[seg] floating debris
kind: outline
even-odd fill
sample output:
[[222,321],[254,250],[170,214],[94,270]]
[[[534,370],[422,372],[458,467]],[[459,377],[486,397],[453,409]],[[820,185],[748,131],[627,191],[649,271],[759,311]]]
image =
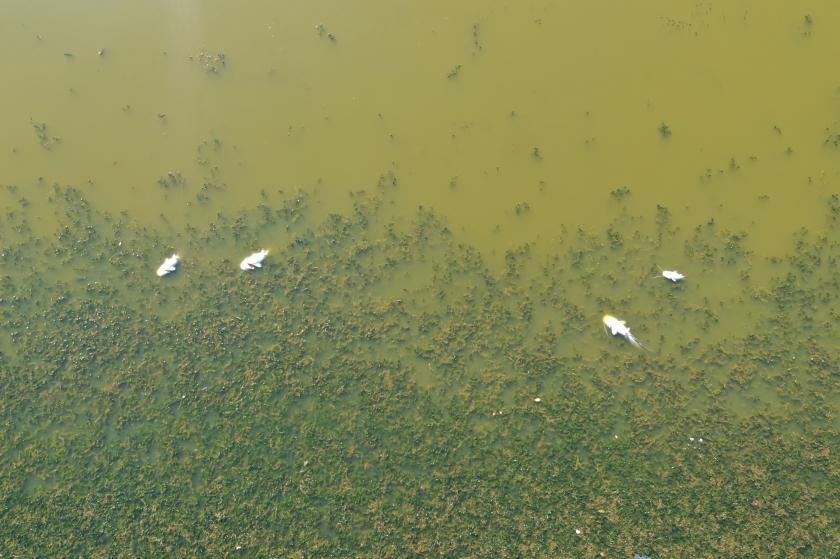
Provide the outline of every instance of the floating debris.
[[245,258],[240,264],[240,269],[244,271],[249,271],[258,268],[262,268],[262,263],[265,259],[268,254],[268,250],[263,249],[258,252],[252,254]]
[[180,258],[177,254],[173,254],[173,255],[166,259],[164,261],[156,271],[157,276],[162,277],[171,273],[175,271]]

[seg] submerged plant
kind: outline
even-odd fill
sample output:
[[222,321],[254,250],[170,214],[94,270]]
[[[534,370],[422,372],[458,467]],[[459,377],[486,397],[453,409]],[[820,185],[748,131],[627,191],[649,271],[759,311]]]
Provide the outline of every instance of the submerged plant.
[[[192,225],[176,233],[139,226],[126,215],[108,216],[90,205],[79,189],[54,187],[50,204],[62,220],[56,236],[33,234],[29,208],[9,212],[0,223],[4,272],[0,280],[0,381],[4,389],[0,489],[0,533],[6,555],[269,556],[281,548],[287,556],[579,556],[644,552],[656,557],[830,555],[837,543],[836,402],[826,396],[836,383],[837,292],[832,263],[840,258],[839,230],[832,224],[796,235],[786,258],[775,261],[771,278],[753,275],[746,234],[720,230],[713,220],[683,230],[664,206],[651,218],[618,214],[605,230],[564,232],[547,251],[529,243],[506,250],[499,270],[428,207],[406,216],[389,213],[397,177],[385,174],[374,195],[355,193],[349,210],[314,221],[312,193],[297,191],[243,212],[217,212],[207,226]],[[603,307],[632,318],[633,332],[650,347],[643,353],[602,333]],[[663,253],[680,256],[690,274],[685,290],[645,278]],[[241,256],[264,245],[272,249],[263,269],[247,274],[235,269]],[[170,282],[151,274],[176,243],[182,260]]]
[[46,123],[34,121],[30,120],[31,123],[39,143],[41,147],[47,150],[50,150],[61,142],[60,138],[50,134]]

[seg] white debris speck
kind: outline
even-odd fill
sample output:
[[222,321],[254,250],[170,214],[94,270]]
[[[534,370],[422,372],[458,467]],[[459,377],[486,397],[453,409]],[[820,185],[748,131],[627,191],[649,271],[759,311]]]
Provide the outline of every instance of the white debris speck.
[[582,534],[582,530],[578,528],[577,529],[576,527],[575,532],[577,535],[581,535]]
[[701,443],[705,442],[703,440],[703,439],[704,438],[700,438],[697,440]]
[[534,402],[539,403],[541,402],[541,398],[540,397],[536,397],[535,399],[534,397]]
[[689,437],[689,438],[692,443],[695,439],[694,437]]
[[234,549],[238,551],[242,549],[242,546],[241,545],[237,545]]

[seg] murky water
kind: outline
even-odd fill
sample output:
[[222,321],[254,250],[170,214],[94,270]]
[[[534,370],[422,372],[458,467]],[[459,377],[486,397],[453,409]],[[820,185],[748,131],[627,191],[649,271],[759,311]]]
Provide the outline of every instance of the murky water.
[[[12,556],[565,557],[831,556],[838,551],[838,317],[840,240],[840,83],[833,72],[840,8],[831,2],[456,2],[247,2],[13,2],[0,7],[0,207],[0,367],[2,438],[3,547]],[[601,330],[604,312],[623,318],[648,349],[639,350]],[[238,260],[263,246],[271,250],[264,269],[245,275]],[[153,270],[174,251],[183,258],[176,274],[159,280]],[[657,277],[661,265],[687,274],[679,285]]]
[[[838,84],[829,70],[840,40],[830,31],[839,11],[831,2],[768,5],[764,3],[646,2],[644,6],[607,3],[485,2],[427,5],[421,10],[399,2],[368,2],[363,9],[339,3],[258,2],[232,12],[223,2],[147,2],[140,5],[73,1],[58,8],[35,2],[5,2],[0,67],[4,76],[0,154],[4,181],[34,191],[39,180],[78,185],[97,205],[112,210],[130,208],[137,218],[156,225],[159,216],[203,222],[219,208],[249,207],[259,202],[262,191],[319,188],[329,209],[346,209],[348,189],[369,188],[382,174],[394,173],[401,183],[401,211],[423,204],[439,208],[478,247],[494,249],[554,235],[560,224],[604,225],[609,222],[609,192],[627,186],[634,211],[648,211],[658,203],[673,208],[681,220],[694,221],[712,216],[730,227],[749,227],[756,248],[772,251],[794,230],[819,218],[822,201],[837,183],[836,148],[824,145],[829,130],[838,133]],[[33,124],[45,123],[48,146],[40,146]],[[183,184],[161,187],[169,172],[183,177]],[[515,208],[530,207],[525,219]]]

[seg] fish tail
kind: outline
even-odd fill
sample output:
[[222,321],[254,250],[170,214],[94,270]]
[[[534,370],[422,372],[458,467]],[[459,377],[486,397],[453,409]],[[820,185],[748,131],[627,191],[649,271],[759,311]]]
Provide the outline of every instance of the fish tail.
[[628,333],[627,339],[635,346],[641,349],[647,350],[647,348],[636,338],[632,334]]

